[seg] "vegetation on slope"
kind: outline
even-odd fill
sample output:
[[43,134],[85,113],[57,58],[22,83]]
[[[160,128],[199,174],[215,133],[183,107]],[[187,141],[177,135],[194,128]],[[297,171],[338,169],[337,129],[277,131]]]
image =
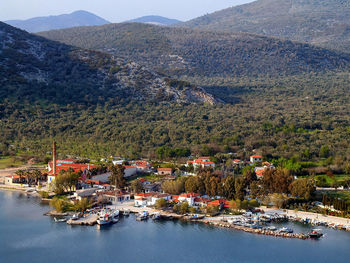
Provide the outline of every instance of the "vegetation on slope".
[[323,47],[348,52],[350,47],[350,6],[349,1],[343,0],[259,0],[251,3],[226,9],[179,24],[179,26],[209,30],[236,32],[246,32],[259,34],[267,36],[272,36],[314,44]]
[[172,28],[133,23],[124,23],[120,24],[113,24],[96,27],[82,27],[63,30],[52,31],[40,33],[44,37],[71,45],[97,50],[128,58],[170,75],[180,77],[184,75],[199,76],[216,76],[225,77],[294,75],[309,72],[345,71],[349,69],[350,61],[350,55],[319,48],[305,44],[287,41],[244,33],[224,33],[203,31],[179,28]]

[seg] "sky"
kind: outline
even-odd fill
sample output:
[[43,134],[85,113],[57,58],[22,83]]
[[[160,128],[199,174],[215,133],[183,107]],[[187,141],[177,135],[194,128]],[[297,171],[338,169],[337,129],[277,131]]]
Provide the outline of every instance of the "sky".
[[3,21],[15,19],[26,19],[39,16],[43,16],[65,14],[80,10],[86,10],[114,23],[121,22],[131,19],[147,15],[158,15],[181,20],[186,21],[199,16],[233,6],[243,4],[254,0],[0,0],[0,20]]

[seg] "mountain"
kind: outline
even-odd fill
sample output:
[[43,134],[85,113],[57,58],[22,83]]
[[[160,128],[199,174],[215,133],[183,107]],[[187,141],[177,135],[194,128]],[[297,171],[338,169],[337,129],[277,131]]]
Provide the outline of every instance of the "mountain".
[[85,11],[77,11],[70,14],[66,14],[55,16],[38,17],[25,20],[14,20],[4,21],[8,24],[21,29],[25,30],[29,32],[38,32],[50,30],[67,28],[79,26],[95,26],[100,25],[109,24],[110,22],[89,12]]
[[220,77],[267,76],[293,75],[312,72],[343,71],[349,70],[350,62],[350,55],[296,42],[246,33],[235,33],[213,32],[181,28],[161,27],[152,25],[132,23],[122,23],[91,27],[80,27],[39,33],[49,39],[84,48],[97,50],[119,56],[125,57],[169,75],[182,76]]
[[145,23],[150,24],[167,26],[168,25],[174,25],[182,22],[179,20],[166,18],[166,17],[151,15],[153,16],[145,16],[131,20],[125,22],[134,23]]
[[97,52],[76,48],[45,39],[15,28],[0,22],[0,83],[2,87],[0,94],[0,100],[7,98],[17,99],[42,100],[60,103],[95,103],[106,101],[110,98],[118,98],[122,100],[136,100],[147,101],[202,102],[215,103],[215,100],[201,89],[184,82],[177,81],[167,78],[131,61]]
[[[350,110],[349,72],[328,72],[324,74],[306,74],[290,76],[274,76],[255,79],[248,75],[243,78],[225,77],[214,86],[201,89],[184,82],[167,78],[134,62],[129,58],[123,58],[61,44],[0,23],[0,156],[18,152],[46,156],[54,139],[58,144],[60,153],[69,155],[90,157],[98,159],[105,156],[123,156],[134,159],[142,157],[157,158],[157,153],[180,154],[185,149],[191,149],[194,154],[210,155],[219,152],[236,152],[242,156],[248,152],[256,151],[269,154],[276,159],[281,156],[288,158],[307,151],[311,157],[318,156],[321,146],[328,145],[332,154],[342,156],[348,154],[349,144]],[[149,43],[138,40],[138,54],[143,47],[146,55],[150,45],[157,54],[175,47],[169,46],[180,42],[168,42],[168,38],[162,39],[154,32],[150,37],[158,36]],[[214,94],[227,103],[217,103],[207,92]],[[211,82],[202,75],[198,78],[203,84]],[[158,28],[147,25],[136,24],[142,28]],[[205,49],[210,40],[201,40]],[[134,43],[135,36],[131,35],[128,43]],[[224,41],[226,36],[218,34],[219,40]],[[303,53],[314,52],[312,46]],[[219,51],[210,56],[215,59],[215,54],[222,56]],[[140,40],[150,30],[139,36]],[[345,65],[347,61],[336,58]],[[200,51],[188,49],[188,53]],[[323,55],[324,50],[318,49]],[[195,36],[189,33],[187,37]]]
[[259,0],[251,3],[233,7],[197,18],[178,25],[192,28],[236,32],[247,32],[305,42],[327,48],[348,52],[350,48],[350,2],[346,0]]

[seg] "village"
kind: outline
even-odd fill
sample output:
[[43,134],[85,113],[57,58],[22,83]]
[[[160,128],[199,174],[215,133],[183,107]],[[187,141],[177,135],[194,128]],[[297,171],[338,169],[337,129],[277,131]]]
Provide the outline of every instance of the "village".
[[[322,233],[293,233],[292,229],[267,225],[267,223],[285,221],[295,221],[317,225],[327,226],[337,229],[350,230],[349,220],[345,218],[326,216],[300,211],[294,212],[288,209],[280,210],[277,204],[279,200],[271,200],[265,205],[257,194],[253,194],[253,183],[264,179],[264,173],[272,172],[276,170],[273,164],[263,160],[263,156],[256,154],[251,155],[248,160],[233,159],[233,165],[238,169],[249,171],[244,176],[252,181],[249,187],[242,183],[242,176],[229,175],[219,180],[213,173],[222,174],[210,157],[201,156],[196,158],[191,158],[185,163],[178,165],[181,169],[168,166],[167,162],[154,164],[147,160],[127,160],[122,158],[102,159],[96,164],[83,160],[71,158],[63,159],[56,159],[56,146],[54,142],[53,147],[52,158],[44,171],[32,170],[25,171],[19,170],[13,175],[5,176],[4,188],[24,190],[28,196],[35,195],[40,195],[42,199],[48,201],[54,209],[48,213],[56,222],[66,222],[73,225],[101,225],[119,222],[119,216],[127,216],[131,213],[135,213],[136,219],[141,221],[150,218],[155,220],[164,219],[178,219],[237,229],[242,231],[260,234],[303,239],[321,237]],[[325,207],[321,202],[313,202],[314,207]]]

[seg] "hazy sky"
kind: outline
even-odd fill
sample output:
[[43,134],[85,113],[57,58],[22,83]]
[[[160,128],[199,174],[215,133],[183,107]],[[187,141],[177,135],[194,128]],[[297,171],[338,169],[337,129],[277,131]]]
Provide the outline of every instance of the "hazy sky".
[[85,10],[96,14],[112,22],[119,22],[138,17],[148,15],[160,15],[185,21],[208,13],[229,7],[253,1],[254,0],[0,0],[0,21],[15,19],[26,19],[38,16],[57,15],[59,14],[70,13],[77,10]]

